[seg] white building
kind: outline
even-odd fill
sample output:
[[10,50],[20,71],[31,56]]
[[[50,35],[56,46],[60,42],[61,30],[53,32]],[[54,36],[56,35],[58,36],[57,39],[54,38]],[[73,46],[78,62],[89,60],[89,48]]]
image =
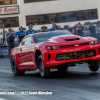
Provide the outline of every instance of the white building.
[[[1,20],[4,24],[6,28],[5,30],[9,30],[7,29],[12,26],[13,30],[17,31],[19,26],[24,26],[22,27],[28,28],[29,23],[30,24],[33,24],[35,30],[39,30],[43,25],[48,26],[46,27],[51,28],[51,24],[54,23],[58,24],[56,25],[62,25],[60,26],[64,27],[64,25],[70,25],[72,26],[77,23],[80,22],[82,23],[90,21],[95,22],[100,20],[100,0],[0,0],[0,22]],[[2,32],[2,29],[0,25],[0,32]]]

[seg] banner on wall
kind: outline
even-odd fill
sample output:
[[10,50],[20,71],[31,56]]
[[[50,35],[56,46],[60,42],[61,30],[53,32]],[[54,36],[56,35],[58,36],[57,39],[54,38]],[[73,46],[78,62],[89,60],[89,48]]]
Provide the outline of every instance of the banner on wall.
[[0,7],[0,15],[13,14],[19,14],[19,6],[18,5],[16,6],[8,6]]

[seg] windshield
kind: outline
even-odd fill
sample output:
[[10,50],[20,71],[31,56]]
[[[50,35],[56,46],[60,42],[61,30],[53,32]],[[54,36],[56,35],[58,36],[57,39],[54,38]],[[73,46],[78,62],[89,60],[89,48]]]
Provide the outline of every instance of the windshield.
[[45,33],[38,34],[38,33],[34,35],[33,35],[35,42],[36,43],[40,42],[44,42],[48,40],[48,39],[56,36],[65,35],[73,35],[73,34],[67,31],[62,31],[64,32],[57,32]]

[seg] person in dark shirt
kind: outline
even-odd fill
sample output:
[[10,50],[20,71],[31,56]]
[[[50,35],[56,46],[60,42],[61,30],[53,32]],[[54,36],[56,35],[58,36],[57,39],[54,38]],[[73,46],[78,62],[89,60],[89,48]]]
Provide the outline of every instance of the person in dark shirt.
[[90,25],[89,29],[91,33],[91,36],[94,37],[96,36],[96,26],[93,25],[93,22],[91,22],[91,27]]
[[80,23],[78,23],[78,27],[76,29],[78,33],[79,36],[83,36],[82,32],[84,28],[85,30],[86,28]]
[[41,32],[48,32],[46,30],[46,26],[42,26],[40,33]]
[[73,27],[72,29],[69,25],[68,27],[68,31],[71,32],[73,31]]
[[78,24],[75,24],[74,29],[75,32],[73,32],[77,35],[78,34],[76,28],[77,30]]
[[8,31],[10,32],[6,34],[7,39],[8,39],[9,50],[9,54],[10,56],[11,49],[15,47],[15,41],[14,41],[16,37],[18,40],[19,40],[14,32],[12,32],[12,28],[8,28],[10,29]]
[[63,28],[61,28],[60,24],[58,27],[58,30],[63,30]]

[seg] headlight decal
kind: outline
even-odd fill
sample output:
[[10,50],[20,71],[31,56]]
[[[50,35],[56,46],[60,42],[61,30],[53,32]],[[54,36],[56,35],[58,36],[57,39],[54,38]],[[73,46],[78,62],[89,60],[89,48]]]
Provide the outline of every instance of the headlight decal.
[[61,48],[60,46],[53,46],[51,47],[46,47],[48,51],[49,50],[57,50]]
[[88,44],[92,45],[95,45],[99,42],[95,41],[93,41]]

